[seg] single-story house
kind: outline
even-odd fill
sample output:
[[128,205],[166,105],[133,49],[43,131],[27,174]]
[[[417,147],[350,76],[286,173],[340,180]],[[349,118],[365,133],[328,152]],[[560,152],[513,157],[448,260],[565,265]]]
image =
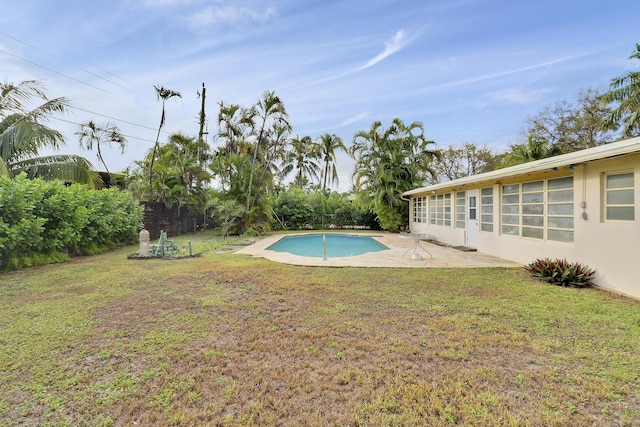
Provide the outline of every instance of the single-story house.
[[420,188],[402,193],[410,202],[410,229],[412,233],[428,235],[438,241],[454,246],[466,246],[488,254],[526,264],[538,258],[565,258],[570,261],[583,263],[596,270],[595,285],[640,299],[640,137],[579,151]]

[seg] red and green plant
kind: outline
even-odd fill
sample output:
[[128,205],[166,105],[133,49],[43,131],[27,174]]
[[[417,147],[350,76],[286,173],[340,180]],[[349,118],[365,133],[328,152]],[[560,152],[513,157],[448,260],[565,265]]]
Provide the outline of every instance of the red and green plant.
[[546,258],[544,259],[537,259],[525,267],[526,271],[532,274],[535,278],[555,285],[567,287],[578,287],[578,288],[591,286],[595,271],[583,264],[570,262],[565,259],[553,259]]

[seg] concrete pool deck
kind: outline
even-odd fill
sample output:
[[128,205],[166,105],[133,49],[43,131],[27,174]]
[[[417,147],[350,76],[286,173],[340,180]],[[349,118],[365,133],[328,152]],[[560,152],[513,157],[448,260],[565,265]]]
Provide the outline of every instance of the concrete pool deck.
[[[275,252],[266,248],[285,236],[322,233],[317,231],[311,232],[292,233],[271,235],[260,240],[235,252],[239,254],[245,254],[287,264],[306,266],[353,267],[392,267],[415,268],[467,268],[490,267],[518,267],[522,264],[489,255],[472,251],[463,251],[439,245],[422,240],[416,241],[413,237],[385,232],[361,232],[348,230],[338,232],[344,234],[372,237],[390,249],[357,256],[329,258],[326,260],[319,258],[299,256],[284,252]],[[415,252],[421,254],[421,259],[411,259]],[[416,249],[416,242],[421,246]]]

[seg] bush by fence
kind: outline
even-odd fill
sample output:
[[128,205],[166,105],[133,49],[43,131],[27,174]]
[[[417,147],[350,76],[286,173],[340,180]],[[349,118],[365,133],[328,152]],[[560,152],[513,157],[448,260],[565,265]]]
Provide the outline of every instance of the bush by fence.
[[271,201],[274,212],[279,221],[273,224],[273,229],[314,229],[347,228],[381,229],[374,214],[368,210],[356,206],[346,195],[337,193],[324,194],[320,191],[305,190],[296,188],[289,188],[273,196]]
[[40,179],[31,180],[22,175],[14,179],[0,178],[0,268],[6,270],[61,261],[67,259],[68,255],[85,255],[99,253],[115,247],[136,242],[142,223],[142,208],[129,192],[116,189],[90,190],[84,186],[75,184],[66,187],[63,183],[44,181]]

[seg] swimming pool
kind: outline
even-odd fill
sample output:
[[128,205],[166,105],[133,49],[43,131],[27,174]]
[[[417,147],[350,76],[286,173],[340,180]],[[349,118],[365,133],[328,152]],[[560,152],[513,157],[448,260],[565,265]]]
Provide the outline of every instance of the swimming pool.
[[300,256],[324,258],[325,254],[325,242],[326,244],[326,257],[328,258],[356,256],[371,252],[377,252],[389,249],[386,246],[380,243],[372,237],[330,233],[324,234],[319,233],[291,236],[286,236],[265,249],[280,252],[285,252]]

